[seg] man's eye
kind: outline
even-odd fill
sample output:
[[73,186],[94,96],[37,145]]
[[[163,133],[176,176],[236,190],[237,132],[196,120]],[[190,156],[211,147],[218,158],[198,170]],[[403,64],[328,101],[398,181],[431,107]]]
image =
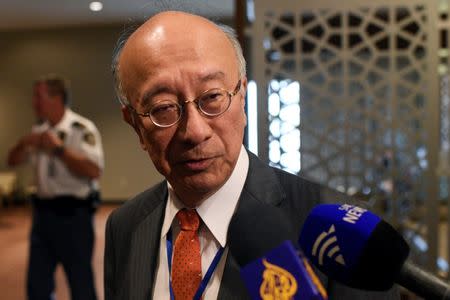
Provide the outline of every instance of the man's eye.
[[166,103],[168,104],[163,104],[156,106],[151,109],[151,114],[161,114],[166,113],[175,112],[178,110],[178,106],[174,103]]
[[218,92],[212,92],[203,96],[201,100],[204,102],[212,102],[220,100],[225,96],[222,93]]

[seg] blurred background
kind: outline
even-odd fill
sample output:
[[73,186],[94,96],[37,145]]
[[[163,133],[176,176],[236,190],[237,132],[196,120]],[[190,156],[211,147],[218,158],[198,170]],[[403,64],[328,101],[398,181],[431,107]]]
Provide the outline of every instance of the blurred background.
[[[112,209],[130,197],[161,180],[130,128],[122,121],[118,103],[115,97],[110,69],[111,56],[114,44],[120,33],[130,23],[143,20],[156,11],[172,7],[198,13],[236,28],[247,59],[249,83],[247,104],[248,122],[245,143],[250,150],[272,165],[303,176],[359,198],[401,231],[410,244],[415,262],[444,279],[449,280],[449,248],[450,104],[449,74],[450,0],[349,0],[336,2],[332,0],[265,0],[163,1],[141,0],[92,2],[88,1],[19,0],[11,1],[0,0],[0,263],[0,290],[12,299],[24,299],[24,283],[29,215],[28,197],[34,190],[33,178],[28,167],[7,169],[6,154],[18,137],[28,132],[34,121],[31,105],[31,85],[34,79],[46,73],[58,73],[71,81],[72,109],[96,122],[102,136],[106,165],[101,185],[104,204],[97,216],[97,241],[95,262],[98,288],[101,292],[104,219]],[[57,288],[61,300],[67,295],[63,275],[59,274],[61,288]],[[18,257],[11,260],[12,252]]]

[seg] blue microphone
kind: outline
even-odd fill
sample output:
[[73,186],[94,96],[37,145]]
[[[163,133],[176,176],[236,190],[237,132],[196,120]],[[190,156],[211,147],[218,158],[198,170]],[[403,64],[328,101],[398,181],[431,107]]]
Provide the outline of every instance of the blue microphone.
[[389,224],[376,215],[363,208],[348,204],[323,204],[315,207],[308,216],[303,226],[299,240],[300,246],[311,262],[326,275],[348,286],[366,290],[388,290],[396,283],[398,283],[416,294],[427,299],[450,300],[450,290],[449,285],[438,278],[421,270],[407,260],[409,253],[409,246],[400,234]]
[[277,208],[267,205],[257,204],[246,210],[242,209],[234,215],[230,223],[227,239],[230,253],[241,267],[240,274],[252,299],[279,299],[324,300],[328,298],[325,290],[306,259],[290,240],[293,236],[292,229],[283,213]]

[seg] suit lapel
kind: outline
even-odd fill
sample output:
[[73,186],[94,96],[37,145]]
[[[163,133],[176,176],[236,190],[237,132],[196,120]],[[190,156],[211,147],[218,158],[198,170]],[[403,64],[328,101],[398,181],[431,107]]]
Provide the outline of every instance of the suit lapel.
[[273,170],[261,161],[252,153],[248,151],[249,159],[249,169],[245,184],[239,202],[238,209],[241,209],[249,200],[256,201],[263,204],[270,204],[278,207],[286,196],[286,194],[279,182],[278,178]]
[[167,195],[166,183],[164,182],[161,186],[154,190],[154,193],[148,197],[157,200],[151,202],[147,207],[143,208],[143,218],[137,225],[135,229],[131,240],[130,251],[130,299],[152,299],[153,283],[155,279],[155,270],[159,253],[161,228],[164,217],[165,206]]
[[[237,211],[245,210],[249,207],[254,207],[254,203],[265,204],[269,204],[277,206],[281,203],[285,195],[274,172],[258,159],[258,158],[248,151],[249,157],[249,168],[245,184],[238,203]],[[230,253],[228,252],[219,292],[218,299],[222,300],[231,299],[250,299],[246,288],[240,277],[240,267]]]
[[220,286],[218,297],[219,300],[238,300],[251,299],[243,282],[240,276],[240,268],[235,259],[231,255],[229,251],[228,253]]

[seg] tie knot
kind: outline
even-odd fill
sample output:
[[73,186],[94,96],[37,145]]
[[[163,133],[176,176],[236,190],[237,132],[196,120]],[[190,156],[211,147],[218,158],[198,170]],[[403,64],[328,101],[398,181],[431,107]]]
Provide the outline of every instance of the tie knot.
[[200,224],[200,220],[198,215],[195,209],[182,209],[177,213],[176,217],[182,230],[185,231],[195,231],[195,233],[198,229]]

